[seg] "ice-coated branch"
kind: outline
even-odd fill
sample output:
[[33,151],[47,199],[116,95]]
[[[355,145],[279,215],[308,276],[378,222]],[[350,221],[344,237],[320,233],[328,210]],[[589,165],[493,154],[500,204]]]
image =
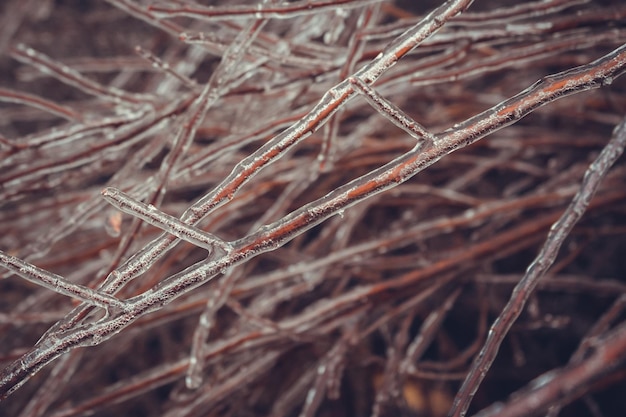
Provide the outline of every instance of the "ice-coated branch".
[[[616,0],[535,0],[512,7],[482,7],[481,11],[464,13],[471,1],[442,1],[430,15],[419,2],[366,0],[258,1],[239,6],[221,0],[208,8],[192,1],[109,0],[78,8],[74,4],[9,0],[0,41],[11,58],[0,101],[5,101],[0,118],[0,259],[0,305],[9,306],[0,316],[0,354],[0,415],[72,417],[149,404],[146,416],[251,415],[262,409],[273,415],[444,415],[454,403],[454,388],[488,336],[487,312],[505,305],[511,288],[521,280],[528,251],[538,246],[576,192],[594,150],[606,146],[609,128],[621,122],[625,102],[623,78],[608,88],[556,102],[561,97],[610,84],[626,70],[626,8]],[[623,293],[615,258],[624,232],[625,166],[617,165],[603,178],[602,189],[585,208],[595,216],[575,227],[549,280],[539,280],[523,320],[517,320],[510,334],[512,351],[497,358],[545,375],[491,412],[529,415],[550,409],[553,416],[579,393],[594,414],[592,392],[623,378]],[[560,361],[562,346],[595,321],[566,367],[553,370],[529,352],[538,329],[548,326]],[[582,298],[600,302],[620,296],[601,318],[597,309],[554,310],[555,306],[578,305]],[[481,404],[488,405],[501,375],[488,371]],[[49,37],[59,27],[90,35]],[[549,265],[538,261],[527,270],[538,275]],[[37,373],[26,389],[4,399]],[[605,168],[595,163],[592,178]]]
[[79,300],[86,303],[107,309],[113,309],[124,310],[125,306],[124,302],[110,295],[104,294],[84,286],[70,282],[58,275],[44,270],[20,259],[0,251],[0,264],[26,280],[49,289],[53,291]]
[[417,140],[420,141],[425,140],[431,143],[435,141],[436,137],[417,122],[412,119],[399,108],[387,100],[361,80],[355,77],[350,77],[349,81],[367,100],[378,112]]
[[[302,207],[279,221],[263,227],[257,232],[234,242],[232,251],[221,258],[190,267],[183,271],[168,278],[157,286],[136,297],[128,299],[128,312],[94,324],[83,330],[77,330],[59,338],[43,340],[39,344],[51,344],[50,348],[43,350],[36,347],[25,357],[5,370],[0,381],[1,392],[5,395],[26,380],[30,374],[44,366],[65,351],[75,346],[100,343],[120,331],[138,318],[150,312],[158,310],[178,297],[206,282],[226,268],[239,264],[264,252],[274,250],[305,231],[347,208],[375,194],[398,185],[444,156],[520,119],[533,110],[559,98],[606,84],[626,71],[626,45],[589,64],[548,77],[514,97],[438,135],[436,141],[429,146],[418,145],[410,151],[386,165],[335,190],[324,197]],[[139,262],[134,264],[139,269],[147,269],[153,262],[153,256],[160,252],[152,245],[149,250],[140,252]],[[249,157],[235,169],[233,175],[242,182],[247,178],[241,173],[257,171],[258,167],[248,167]],[[213,201],[223,202],[227,197],[227,190],[218,187]],[[201,214],[193,210],[199,206],[195,204],[188,213],[195,213],[193,217],[183,217],[183,221]],[[276,158],[280,148],[271,153]],[[334,103],[327,98],[323,103]],[[262,148],[263,153],[268,151],[267,146]],[[269,148],[273,150],[274,144],[270,142]],[[211,203],[205,207],[216,207]]]
[[127,92],[114,87],[105,86],[84,76],[77,71],[65,65],[58,63],[42,53],[24,45],[20,44],[11,49],[11,53],[14,58],[20,61],[34,66],[43,72],[52,74],[61,81],[80,89],[87,93],[101,97],[117,103],[124,102],[131,105],[146,104],[152,104],[155,98],[149,95],[136,94]]
[[[350,98],[356,93],[349,82],[345,80],[329,90],[312,110],[289,128],[268,142],[251,155],[243,159],[222,182],[183,213],[181,221],[188,224],[195,224],[217,208],[231,200],[239,189],[248,182],[261,170],[276,161],[297,144],[318,129]],[[394,40],[369,64],[354,74],[366,83],[372,83],[401,58],[436,31],[447,21],[461,12],[470,5],[471,0],[449,0],[429,14],[419,23]],[[177,242],[171,235],[164,234],[147,245],[124,264],[117,273],[129,280],[143,273],[155,262],[159,259]]]
[[28,105],[54,114],[69,120],[74,120],[78,121],[82,119],[81,115],[69,107],[61,105],[49,100],[31,94],[27,94],[22,92],[3,88],[0,88],[0,101],[18,103]]
[[530,295],[555,260],[560,248],[574,226],[584,214],[593,196],[611,167],[623,152],[626,142],[626,119],[615,128],[613,137],[585,173],[580,189],[568,207],[556,223],[552,227],[540,252],[528,268],[525,275],[515,287],[509,301],[490,329],[487,339],[481,351],[475,360],[455,400],[449,416],[457,417],[465,415],[472,399],[492,364],[505,337],[513,324],[523,310]]
[[597,339],[594,348],[584,360],[550,372],[542,375],[534,380],[525,388],[516,393],[507,403],[497,403],[479,412],[473,417],[522,417],[539,415],[546,412],[552,404],[562,401],[570,402],[578,397],[603,376],[609,376],[613,373],[623,371],[623,367],[626,360],[626,325],[622,324]]
[[187,16],[205,20],[220,20],[236,18],[263,18],[286,19],[308,14],[319,13],[325,11],[334,11],[338,8],[350,8],[361,7],[370,3],[382,1],[380,0],[316,0],[314,1],[307,0],[293,2],[286,4],[261,4],[254,6],[239,5],[229,6],[204,6],[197,4],[186,6],[170,7],[153,5],[148,9],[160,17],[183,16]]
[[219,238],[190,225],[183,223],[178,219],[163,212],[148,204],[143,203],[133,198],[127,194],[119,190],[112,187],[103,189],[102,194],[105,200],[123,212],[133,215],[183,240],[213,252],[216,246],[228,253],[232,249],[231,245]]

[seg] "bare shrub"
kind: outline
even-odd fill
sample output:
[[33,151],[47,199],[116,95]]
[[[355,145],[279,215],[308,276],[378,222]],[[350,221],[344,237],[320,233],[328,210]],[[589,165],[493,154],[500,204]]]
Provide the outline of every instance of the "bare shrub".
[[468,410],[483,416],[623,416],[626,348],[624,261],[626,184],[623,164],[614,166],[626,142],[624,71],[626,67],[626,7],[621,2],[564,0],[515,2],[452,0],[439,4],[362,0],[323,0],[195,3],[116,0],[93,2],[12,0],[4,3],[1,20],[0,217],[0,335],[2,415],[67,417],[84,415],[201,416],[464,415]]

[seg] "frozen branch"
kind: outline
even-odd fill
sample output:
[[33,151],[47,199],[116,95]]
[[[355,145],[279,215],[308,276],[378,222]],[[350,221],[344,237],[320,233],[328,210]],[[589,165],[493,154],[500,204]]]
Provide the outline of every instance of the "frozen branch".
[[[473,406],[487,415],[554,415],[576,398],[595,415],[614,412],[593,397],[624,382],[623,327],[624,285],[619,268],[626,225],[624,213],[626,166],[612,164],[625,144],[623,79],[626,68],[626,8],[616,0],[544,0],[506,7],[489,0],[466,12],[472,0],[444,0],[429,14],[419,2],[365,0],[285,2],[266,0],[245,4],[109,0],[77,7],[71,2],[10,0],[1,19],[0,50],[7,51],[0,91],[0,305],[0,414],[64,417],[125,412],[182,417],[202,415],[435,415],[463,415],[477,388],[483,386]],[[520,385],[543,375],[504,403],[492,403],[509,395],[509,381]],[[506,307],[488,335],[488,317]],[[536,348],[557,361],[559,369],[533,353]],[[580,346],[570,358],[562,357],[574,340]],[[527,268],[529,252],[541,249],[536,261]],[[468,377],[455,402],[453,388]],[[511,341],[511,350],[497,350],[503,339]],[[496,353],[503,366],[489,370]],[[595,149],[605,148],[593,164]],[[575,308],[589,302],[598,308]],[[608,144],[609,129],[618,124]]]
[[616,127],[613,137],[600,154],[585,173],[580,189],[566,210],[556,223],[552,225],[546,241],[538,255],[528,268],[525,275],[516,286],[509,301],[491,328],[484,346],[474,362],[470,371],[456,397],[450,416],[465,416],[471,400],[494,360],[501,344],[513,324],[523,310],[530,295],[555,260],[561,246],[575,225],[584,214],[593,196],[610,168],[623,152],[626,142],[626,119]]

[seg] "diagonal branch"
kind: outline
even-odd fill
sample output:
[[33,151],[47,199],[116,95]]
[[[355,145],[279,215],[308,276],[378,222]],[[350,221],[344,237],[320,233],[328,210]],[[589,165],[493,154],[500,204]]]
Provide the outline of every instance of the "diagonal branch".
[[555,260],[561,246],[575,225],[585,212],[593,196],[610,168],[623,152],[626,142],[626,119],[616,127],[613,137],[597,158],[589,167],[584,176],[580,189],[564,213],[551,228],[545,243],[540,252],[528,268],[526,273],[514,289],[509,301],[489,331],[487,340],[476,359],[455,399],[450,415],[456,417],[465,415],[472,399],[494,360],[501,344],[511,327],[523,310],[529,297],[541,279]]

